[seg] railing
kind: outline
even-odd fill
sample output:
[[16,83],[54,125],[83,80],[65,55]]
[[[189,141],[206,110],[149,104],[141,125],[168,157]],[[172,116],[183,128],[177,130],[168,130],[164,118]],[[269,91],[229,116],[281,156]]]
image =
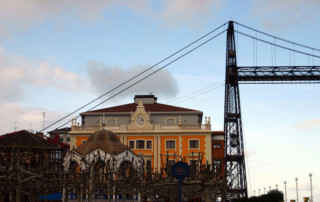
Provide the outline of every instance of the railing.
[[[169,131],[180,130],[211,130],[211,124],[191,124],[173,125],[169,125],[153,124],[153,129],[151,130]],[[102,127],[104,126],[72,126],[72,131],[95,131],[102,130],[104,127],[106,130],[117,131],[129,131],[128,127],[129,126],[124,124],[122,125],[106,126]]]

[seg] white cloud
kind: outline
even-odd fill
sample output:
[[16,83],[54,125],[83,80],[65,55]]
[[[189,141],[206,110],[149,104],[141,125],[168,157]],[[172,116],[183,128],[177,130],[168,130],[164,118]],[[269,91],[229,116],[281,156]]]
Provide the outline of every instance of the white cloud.
[[97,0],[93,1],[81,0],[54,1],[50,0],[1,0],[0,9],[0,25],[2,29],[2,35],[9,35],[16,31],[22,31],[37,24],[45,22],[51,22],[60,24],[67,19],[73,19],[90,22],[99,19],[103,17],[103,11],[107,8],[117,5],[125,4],[125,0]]
[[[122,67],[116,66],[111,67],[96,61],[92,61],[87,64],[87,69],[89,78],[92,84],[96,91],[102,94],[108,91],[139,73],[148,68],[148,66],[137,66],[126,69]],[[161,97],[174,97],[177,93],[177,83],[174,77],[167,70],[163,69],[150,77],[134,86],[118,96],[119,97],[124,97],[128,96],[131,97],[136,94],[148,94],[152,92],[154,94]],[[158,68],[154,68],[131,82],[120,89],[123,89],[131,84],[132,84]],[[110,94],[111,95],[115,94],[115,92],[120,92],[118,90]]]
[[218,8],[220,8],[221,4],[224,0],[182,0],[177,0],[165,1],[154,10],[152,8],[153,1],[147,0],[141,0],[137,1],[129,0],[97,0],[93,1],[81,0],[55,1],[49,0],[1,0],[0,7],[0,26],[1,28],[0,37],[9,36],[17,32],[24,31],[36,25],[44,23],[51,23],[59,26],[67,20],[73,19],[77,22],[91,22],[103,19],[107,9],[118,8],[126,8],[149,17],[158,19],[171,27],[183,24],[195,25],[212,19]]
[[276,0],[261,0],[259,1],[254,1],[252,12],[254,16],[258,18],[263,24],[267,29],[271,30],[277,28],[286,28],[291,26],[295,26],[299,24],[304,24],[308,23],[313,24],[318,22],[319,17],[320,1],[318,0],[280,0],[282,1]]
[[315,119],[311,120],[310,120],[299,124],[294,127],[301,130],[309,130],[316,129],[320,129],[320,118]]
[[62,117],[63,113],[56,111],[51,111],[47,109],[38,108],[30,107],[25,107],[18,104],[6,102],[0,102],[0,112],[6,116],[0,116],[0,135],[12,132],[16,130],[21,130],[25,129],[27,130],[31,129],[35,131],[39,131],[43,129],[43,118],[42,113],[46,111],[45,122],[45,126],[54,121]]
[[25,58],[18,55],[10,52],[4,49],[5,48],[0,48],[0,68],[1,72],[0,77],[0,96],[2,101],[16,100],[28,94],[25,89],[28,85],[29,86],[37,88],[42,88],[46,87],[53,88],[68,92],[73,91],[73,92],[84,93],[90,91],[90,85],[86,79],[75,73],[65,70],[62,68],[49,63],[45,61],[38,61]]
[[185,24],[195,26],[214,19],[217,12],[222,6],[223,0],[196,0],[198,1],[190,0],[173,0],[169,1],[164,1],[164,5],[160,13],[155,16],[164,22],[171,27],[176,26],[181,24]]

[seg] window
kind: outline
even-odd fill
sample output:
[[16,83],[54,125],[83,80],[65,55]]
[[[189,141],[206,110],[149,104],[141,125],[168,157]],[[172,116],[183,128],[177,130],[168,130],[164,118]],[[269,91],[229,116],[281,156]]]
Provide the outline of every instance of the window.
[[116,119],[114,118],[108,118],[107,121],[107,126],[115,126],[116,124]]
[[129,148],[133,149],[134,147],[134,141],[129,141]]
[[175,141],[173,140],[167,140],[166,143],[166,148],[172,148],[170,149],[175,148]]
[[191,176],[197,176],[199,172],[199,161],[197,160],[189,160],[190,164],[190,170]]
[[197,160],[190,160],[190,166],[197,166],[199,161]]
[[82,140],[82,144],[86,143],[86,140]]
[[152,168],[152,164],[151,160],[147,160],[147,165],[146,163],[147,167],[148,168]]
[[221,143],[217,142],[214,143],[214,148],[221,148]]
[[147,149],[151,149],[152,147],[152,141],[147,141]]
[[139,149],[144,149],[144,140],[137,140],[136,143],[136,148]]
[[165,125],[176,125],[176,118],[165,118]]
[[168,166],[170,166],[170,167],[174,165],[175,164],[175,160],[168,160]]
[[213,167],[214,165],[213,169],[215,173],[219,173],[221,170],[221,161],[219,160],[214,160],[214,162]]
[[64,142],[64,138],[62,137],[60,137],[60,142]]
[[192,148],[198,148],[199,146],[199,141],[197,140],[190,140],[189,143],[189,147]]

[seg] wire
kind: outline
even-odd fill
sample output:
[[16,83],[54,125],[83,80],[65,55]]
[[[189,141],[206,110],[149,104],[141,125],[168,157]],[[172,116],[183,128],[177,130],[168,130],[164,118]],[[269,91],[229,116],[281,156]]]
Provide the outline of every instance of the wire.
[[108,94],[121,87],[126,84],[145,73],[155,67],[172,57],[176,55],[184,50],[198,42],[215,32],[220,29],[228,23],[225,23],[220,26],[216,28],[192,42],[175,52],[169,56],[165,58],[159,62],[153,65],[145,70],[134,76],[110,90],[98,97],[88,103],[77,109],[68,114],[51,124],[45,128],[40,131],[43,131],[51,127],[56,124],[75,113],[91,104]]
[[220,85],[212,89],[205,91],[201,93],[188,98],[178,102],[177,102],[172,105],[175,105],[182,102],[186,101],[199,96],[204,94],[210,91],[214,90],[223,86],[225,86],[225,84],[221,84],[223,85]]
[[[218,82],[205,87],[192,92],[178,98],[171,100],[168,102],[167,103],[167,104],[170,103],[174,102],[181,99],[189,96],[200,92],[209,88],[211,88],[225,81],[225,80]],[[177,102],[179,103],[182,101]]]
[[[244,146],[247,145],[246,141],[244,128],[242,126],[242,131],[243,143],[244,151],[245,159],[244,157],[245,161],[246,167],[248,179],[248,183],[247,186],[248,184],[250,191],[251,196],[252,194],[252,190],[251,179],[249,165],[249,161],[247,157],[248,157],[247,148]],[[242,125],[244,125],[243,123],[243,119],[241,119]],[[240,104],[241,106],[241,103]]]
[[[153,72],[145,76],[127,87],[117,93],[113,95],[107,99],[101,102],[88,110],[88,111],[92,110],[97,107],[106,102],[125,91],[137,84],[154,74],[168,66],[180,59],[197,49],[215,38],[219,36],[227,30],[223,30],[218,34],[210,38],[199,45],[195,47],[178,57],[173,60],[160,68],[159,68]],[[59,127],[60,128],[72,121],[69,121]],[[76,118],[80,117],[79,114]]]
[[256,29],[250,27],[237,22],[233,22],[241,26],[254,31],[265,35],[271,37],[272,37],[279,40],[289,43],[297,45],[301,47],[302,47],[314,50],[320,51],[320,49],[318,49],[311,47],[301,44],[290,41],[276,36],[269,34],[265,32],[260,31]]
[[287,50],[302,54],[307,55],[318,58],[320,58],[320,56],[312,54],[306,53],[301,51],[295,50],[294,49],[283,46],[269,42],[265,40],[257,38],[253,36],[246,34],[242,32],[234,30],[236,31],[234,32],[238,32],[238,33],[251,38],[254,39],[258,40],[265,43],[279,47]]

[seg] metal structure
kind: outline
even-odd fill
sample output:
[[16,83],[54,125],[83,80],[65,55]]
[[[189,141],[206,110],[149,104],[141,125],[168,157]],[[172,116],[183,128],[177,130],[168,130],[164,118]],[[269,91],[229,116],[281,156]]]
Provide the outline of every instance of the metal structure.
[[247,187],[245,163],[244,148],[241,118],[239,84],[270,84],[313,83],[320,83],[320,66],[254,66],[238,67],[237,64],[234,24],[231,20],[228,25],[226,47],[226,63],[225,96],[224,126],[225,136],[225,154],[226,162],[225,171],[227,178],[227,182],[229,186],[230,190],[228,198],[232,198],[247,197]]

